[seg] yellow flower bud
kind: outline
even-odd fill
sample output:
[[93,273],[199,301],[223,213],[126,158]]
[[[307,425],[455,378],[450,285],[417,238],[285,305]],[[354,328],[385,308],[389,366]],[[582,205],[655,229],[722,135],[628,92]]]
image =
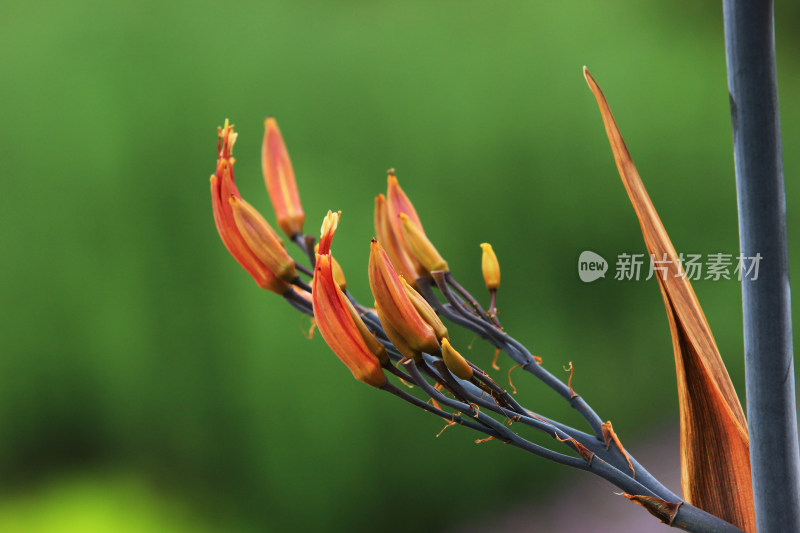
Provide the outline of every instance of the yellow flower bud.
[[482,258],[482,272],[486,285],[489,290],[495,290],[499,287],[500,281],[500,272],[499,263],[491,245],[487,243],[481,243],[481,247],[483,251]]
[[422,296],[407,282],[403,276],[400,276],[400,280],[414,306],[422,317],[433,329],[437,337],[440,341],[444,338],[448,338],[448,331],[434,310]]
[[402,232],[407,252],[419,262],[428,272],[439,271],[449,271],[448,265],[418,225],[414,223],[408,215],[401,213],[400,216]]
[[369,278],[370,286],[378,308],[392,326],[408,344],[413,350],[429,353],[436,353],[439,349],[439,344],[434,330],[420,315],[403,286],[387,255],[379,243],[373,239],[371,246],[371,251],[369,261]]
[[443,360],[448,369],[457,377],[464,380],[469,380],[473,375],[473,370],[461,354],[454,349],[446,338],[442,340],[442,354]]

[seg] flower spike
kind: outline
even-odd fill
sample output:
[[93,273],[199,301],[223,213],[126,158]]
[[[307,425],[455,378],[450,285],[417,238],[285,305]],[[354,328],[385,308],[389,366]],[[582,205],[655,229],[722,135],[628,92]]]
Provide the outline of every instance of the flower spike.
[[[320,251],[324,253],[318,254],[313,281],[312,298],[315,319],[320,333],[332,350],[351,371],[355,378],[375,387],[380,387],[387,381],[381,366],[381,359],[388,363],[388,357],[383,347],[368,330],[334,279],[330,251],[330,244],[340,216],[329,212],[323,224],[324,232],[321,241]],[[377,356],[376,351],[383,354]]]
[[371,245],[371,251],[369,261],[369,278],[371,290],[376,301],[376,306],[395,330],[403,337],[412,350],[430,353],[436,353],[440,349],[434,329],[420,315],[403,286],[386,253],[378,242],[373,239]]
[[302,233],[305,217],[300,200],[292,165],[280,131],[274,118],[269,117],[265,122],[265,133],[262,148],[262,167],[265,183],[276,214],[278,225],[281,229],[290,239],[297,235]]
[[226,119],[224,127],[219,128],[218,157],[216,174],[211,176],[210,183],[213,213],[216,226],[223,243],[231,254],[237,261],[253,278],[260,287],[282,295],[291,290],[290,285],[276,276],[252,251],[237,227],[229,201],[231,197],[242,199],[234,182],[232,148],[237,136],[232,127]]

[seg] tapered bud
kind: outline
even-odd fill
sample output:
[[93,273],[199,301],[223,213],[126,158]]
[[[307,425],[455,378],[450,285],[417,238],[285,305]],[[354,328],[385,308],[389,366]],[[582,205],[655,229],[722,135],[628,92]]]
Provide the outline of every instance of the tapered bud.
[[285,249],[281,239],[254,207],[242,199],[232,195],[229,200],[237,227],[251,251],[258,257],[260,261],[279,278],[285,281],[290,282],[297,278],[297,272],[294,261]]
[[253,278],[260,287],[282,295],[291,289],[290,285],[276,276],[252,251],[237,227],[229,201],[230,197],[241,198],[235,184],[233,170],[232,148],[236,138],[233,128],[226,119],[224,127],[218,129],[219,138],[217,167],[216,174],[211,176],[210,183],[213,213],[216,226],[223,243],[231,254],[237,261]]
[[441,271],[449,271],[448,265],[418,225],[414,223],[408,215],[404,214],[400,214],[401,228],[407,252],[419,262],[428,272]]
[[491,245],[487,243],[481,243],[482,252],[482,272],[488,290],[495,290],[499,287],[500,281],[500,272],[499,263]]
[[473,375],[473,370],[462,355],[453,348],[452,347],[447,339],[442,339],[442,357],[448,369],[457,377],[464,380],[470,379]]
[[351,371],[355,378],[376,387],[380,387],[387,381],[381,366],[381,361],[388,362],[388,356],[380,344],[368,330],[358,314],[333,278],[330,244],[339,214],[329,214],[332,220],[326,227],[328,234],[324,234],[320,248],[324,253],[318,253],[312,285],[312,298],[315,320],[322,336],[333,351]]
[[434,330],[422,317],[411,300],[381,245],[373,238],[369,262],[369,276],[370,286],[378,308],[392,326],[405,340],[412,350],[430,353],[435,353],[440,349]]
[[301,205],[291,162],[281,134],[275,119],[270,117],[265,120],[265,133],[262,148],[262,169],[267,189],[275,211],[279,227],[290,238],[302,233],[305,216]]
[[426,300],[407,282],[403,276],[400,276],[400,280],[413,304],[422,317],[433,329],[437,337],[440,341],[444,338],[448,338],[448,331],[434,310]]
[[412,286],[416,286],[416,279],[423,275],[421,266],[416,261],[409,257],[405,251],[400,245],[389,222],[386,202],[386,198],[383,194],[379,194],[375,200],[375,211],[374,220],[376,236],[379,242],[381,242],[390,260],[398,272],[407,279]]

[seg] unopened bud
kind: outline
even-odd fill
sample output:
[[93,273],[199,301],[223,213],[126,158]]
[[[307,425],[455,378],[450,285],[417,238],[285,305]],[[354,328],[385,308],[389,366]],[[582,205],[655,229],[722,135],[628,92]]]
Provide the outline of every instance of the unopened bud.
[[473,370],[463,356],[452,347],[446,338],[442,340],[441,348],[443,360],[448,369],[457,377],[463,380],[469,380],[473,375]]
[[378,307],[397,332],[401,335],[413,350],[429,353],[436,353],[439,349],[439,344],[434,330],[421,316],[412,302],[385,252],[377,241],[372,240],[369,262],[369,278],[370,286]]
[[483,251],[482,258],[482,272],[486,285],[489,290],[495,290],[499,287],[500,281],[500,272],[499,263],[491,245],[487,243],[481,243],[481,247]]
[[400,214],[401,226],[403,237],[405,241],[406,251],[420,263],[428,272],[439,271],[449,271],[448,265],[418,225],[412,221],[408,215],[404,214]]
[[302,233],[305,216],[301,205],[291,161],[275,118],[267,118],[265,122],[265,134],[262,146],[262,168],[266,186],[276,214],[278,225],[285,234],[291,238],[298,234]]
[[411,301],[421,316],[433,329],[437,337],[440,341],[444,338],[448,338],[448,331],[434,310],[422,296],[407,282],[403,276],[400,276],[400,280],[404,287]]
[[416,279],[421,277],[422,268],[416,261],[409,257],[401,245],[389,220],[389,216],[387,210],[387,202],[386,198],[383,194],[379,194],[375,199],[375,210],[374,217],[375,233],[378,240],[382,245],[388,256],[398,273],[409,279],[412,286],[416,286]]

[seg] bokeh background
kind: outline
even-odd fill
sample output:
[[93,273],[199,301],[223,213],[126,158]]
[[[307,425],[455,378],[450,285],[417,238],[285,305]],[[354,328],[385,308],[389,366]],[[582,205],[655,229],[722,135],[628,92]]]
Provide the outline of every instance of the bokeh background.
[[[259,156],[264,116],[277,116],[292,156],[311,234],[328,208],[344,211],[334,249],[356,297],[370,302],[366,271],[374,195],[385,190],[385,171],[393,166],[431,236],[463,284],[482,295],[479,242],[493,242],[504,272],[499,302],[503,324],[557,372],[571,360],[577,369],[574,385],[614,427],[635,455],[652,453],[657,464],[677,466],[677,397],[668,328],[656,281],[579,281],[575,267],[581,250],[593,250],[613,262],[618,253],[645,253],[639,228],[616,171],[595,103],[580,73],[586,63],[607,95],[643,178],[679,252],[737,254],[737,222],[721,12],[719,2],[493,2],[479,1],[327,2],[89,1],[65,2],[5,2],[0,9],[0,143],[4,185],[0,201],[0,526],[1,532],[454,531],[498,528],[522,508],[524,530],[556,531],[557,525],[536,524],[554,498],[569,502],[561,519],[584,514],[600,529],[586,498],[605,498],[599,508],[648,516],[587,474],[572,474],[497,442],[474,445],[475,434],[455,428],[435,438],[443,423],[354,380],[318,337],[305,338],[310,324],[273,295],[260,290],[228,255],[217,236],[211,214],[207,180],[215,166],[216,128],[227,116],[238,126],[237,177],[242,194],[274,221],[261,178]],[[800,200],[800,108],[800,7],[787,1],[776,6],[778,60],[793,279],[800,279],[800,228],[795,214]],[[734,280],[694,284],[735,384],[744,400],[740,288]],[[516,381],[521,401],[546,414],[579,423],[553,394],[520,373]],[[477,341],[464,353],[487,367],[493,350]],[[501,359],[500,382],[511,365]],[[456,335],[463,348],[474,339]]]

